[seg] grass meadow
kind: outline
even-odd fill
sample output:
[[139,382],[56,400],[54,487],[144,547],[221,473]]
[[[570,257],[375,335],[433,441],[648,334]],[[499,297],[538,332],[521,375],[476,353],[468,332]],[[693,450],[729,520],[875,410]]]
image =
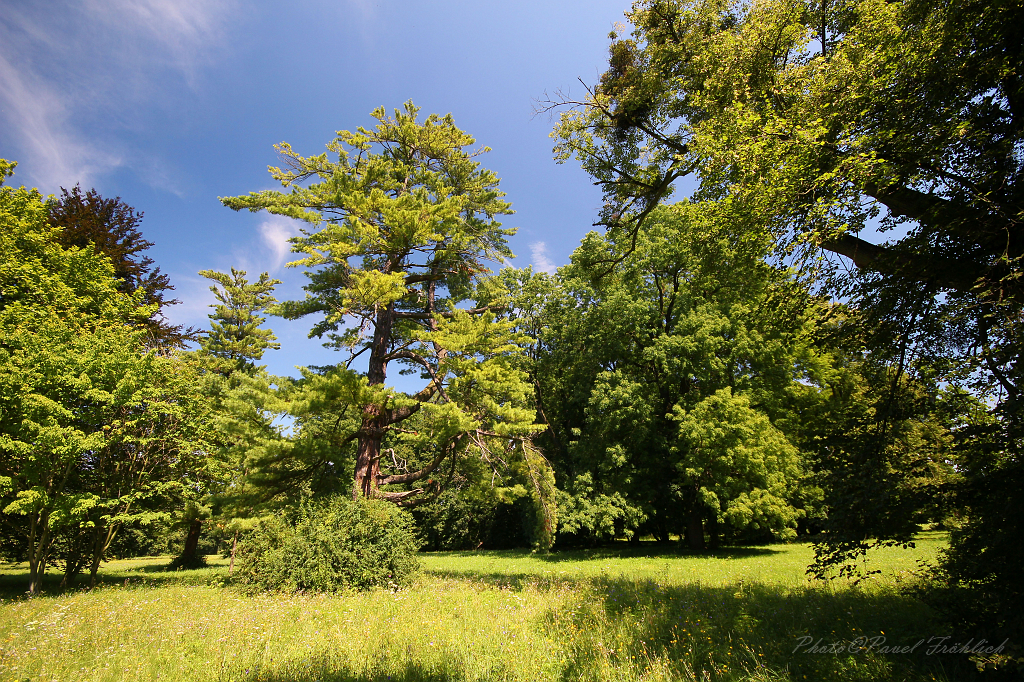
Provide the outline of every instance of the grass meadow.
[[800,544],[725,549],[705,556],[647,544],[536,555],[512,550],[421,554],[423,572],[414,586],[403,590],[333,595],[270,594],[248,597],[229,583],[226,561],[212,556],[210,568],[166,573],[167,557],[111,562],[103,567],[101,588],[28,598],[20,593],[28,582],[23,565],[0,569],[0,680],[215,680],[266,681],[673,680],[953,680],[969,678],[973,666],[961,656],[928,654],[928,641],[905,653],[882,650],[949,634],[933,623],[926,607],[905,593],[922,561],[932,559],[944,540],[938,533],[925,533],[915,549],[878,551],[871,564],[883,574],[860,584],[810,582],[804,574],[812,549]]

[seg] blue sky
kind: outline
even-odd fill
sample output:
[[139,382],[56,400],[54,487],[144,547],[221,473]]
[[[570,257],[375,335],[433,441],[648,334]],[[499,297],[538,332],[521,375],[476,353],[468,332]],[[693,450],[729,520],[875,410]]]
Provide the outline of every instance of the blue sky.
[[[304,279],[300,271],[283,267],[294,226],[280,217],[229,211],[216,198],[276,186],[265,170],[277,161],[272,145],[285,140],[302,154],[320,153],[337,130],[370,124],[369,112],[381,104],[391,109],[411,98],[426,113],[452,113],[458,125],[494,150],[480,160],[502,178],[502,187],[517,213],[503,222],[520,230],[512,242],[516,265],[548,270],[564,263],[595,220],[601,195],[578,165],[552,162],[549,116],[534,114],[535,102],[559,90],[581,93],[579,79],[593,84],[606,62],[608,34],[629,6],[628,0],[533,2],[414,2],[399,0],[295,0],[285,3],[226,0],[79,0],[75,2],[0,0],[0,157],[20,162],[13,181],[53,193],[79,183],[108,197],[118,196],[145,214],[141,230],[155,245],[150,254],[171,278],[182,304],[168,310],[172,321],[205,327],[212,297],[197,270],[243,268],[253,276],[264,270],[283,281],[278,298],[299,297]],[[328,364],[341,359],[305,336],[313,321],[270,319],[283,348],[264,357],[272,373],[296,375],[293,365]]]

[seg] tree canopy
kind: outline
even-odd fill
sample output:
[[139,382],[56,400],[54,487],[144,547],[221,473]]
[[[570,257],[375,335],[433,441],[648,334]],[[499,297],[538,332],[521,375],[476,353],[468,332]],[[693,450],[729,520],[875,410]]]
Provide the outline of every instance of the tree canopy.
[[[86,563],[95,571],[120,529],[177,517],[188,530],[182,557],[195,555],[205,519],[234,532],[260,516],[320,507],[312,499],[339,494],[415,507],[433,547],[501,536],[482,525],[516,515],[537,547],[551,546],[559,518],[566,543],[680,535],[695,552],[710,544],[817,533],[815,575],[848,574],[872,546],[910,543],[923,521],[949,523],[951,543],[934,572],[951,620],[978,625],[995,635],[1021,632],[1024,595],[1015,572],[1024,559],[1019,533],[1024,510],[1020,381],[1024,188],[1022,56],[1024,8],[1007,0],[763,0],[638,0],[628,15],[633,31],[611,33],[608,68],[581,98],[557,97],[556,159],[577,158],[605,192],[598,224],[555,275],[500,267],[512,255],[502,217],[513,213],[494,173],[479,164],[483,148],[449,116],[421,116],[416,105],[372,111],[372,126],[339,131],[321,155],[305,156],[279,143],[280,166],[268,170],[281,187],[220,199],[230,209],[277,214],[302,225],[290,246],[306,276],[304,298],[277,302],[269,274],[204,270],[218,301],[196,352],[181,351],[187,335],[161,317],[170,283],[149,257],[135,208],[76,186],[54,198],[0,184],[0,495],[4,536],[27,546],[34,592],[49,561],[62,561],[70,578]],[[310,333],[339,354],[329,366],[300,368],[301,378],[272,377],[257,362],[277,344],[264,316],[310,319]],[[420,382],[409,392],[394,389],[394,369]],[[0,181],[14,166],[0,161]]]
[[[37,592],[57,537],[65,540],[64,558],[69,579],[88,561],[93,575],[118,532],[130,524],[146,524],[167,516],[202,451],[206,410],[196,389],[197,373],[183,358],[147,350],[148,322],[156,306],[143,303],[141,291],[125,292],[110,259],[91,245],[66,247],[61,243],[62,227],[49,224],[49,205],[37,191],[0,185],[0,404],[0,495],[5,531],[21,536],[30,566],[30,591]],[[0,181],[10,175],[14,165],[1,162]]]
[[[541,411],[550,425],[546,447],[562,485],[563,529],[583,538],[649,532],[660,538],[686,533],[693,548],[704,547],[706,520],[711,541],[717,543],[725,527],[788,537],[801,513],[792,506],[802,469],[801,456],[772,422],[780,418],[788,389],[816,361],[809,345],[808,295],[786,270],[766,266],[757,245],[732,241],[722,225],[737,218],[721,205],[682,203],[654,210],[637,239],[613,239],[592,232],[554,278],[540,310],[519,313],[539,329],[534,369]],[[621,258],[621,264],[609,274],[604,263]]]
[[[1017,3],[854,0],[824,3],[783,0],[743,5],[722,1],[651,0],[637,4],[629,16],[635,27],[633,37],[613,38],[608,70],[579,107],[563,115],[558,129],[560,158],[576,155],[606,190],[608,202],[602,217],[610,227],[646,212],[671,192],[675,180],[694,173],[700,198],[736,197],[762,216],[762,228],[775,231],[784,246],[805,242],[847,256],[859,267],[956,292],[968,291],[1017,299],[1014,271],[1019,267],[1020,161],[1017,149],[1021,137],[1020,8]],[[903,225],[907,235],[883,247],[856,236],[882,210],[887,226]]]
[[79,185],[69,190],[62,188],[60,198],[48,202],[48,224],[62,229],[56,232],[59,243],[66,247],[86,248],[90,246],[110,259],[119,282],[118,289],[126,293],[140,292],[142,304],[152,306],[152,312],[147,324],[154,343],[180,346],[190,334],[180,326],[168,323],[163,308],[180,302],[167,297],[174,288],[168,276],[155,267],[153,259],[145,253],[154,244],[144,238],[139,228],[143,215],[117,197],[113,199],[105,199],[94,190],[82,192]]

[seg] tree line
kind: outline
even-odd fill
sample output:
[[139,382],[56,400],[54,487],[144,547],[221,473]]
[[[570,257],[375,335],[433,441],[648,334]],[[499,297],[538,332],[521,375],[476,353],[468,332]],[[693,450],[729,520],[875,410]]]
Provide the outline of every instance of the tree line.
[[[645,0],[631,11],[632,35],[611,34],[608,69],[582,98],[557,97],[556,159],[576,158],[606,193],[597,226],[555,275],[499,266],[511,255],[499,217],[512,213],[495,176],[476,160],[483,149],[448,116],[420,117],[416,106],[373,111],[374,126],[340,133],[323,154],[305,157],[283,143],[272,176],[283,188],[221,199],[232,210],[266,211],[304,222],[291,247],[308,278],[303,300],[278,302],[269,276],[205,271],[219,300],[207,331],[177,329],[162,317],[171,285],[148,258],[133,208],[75,188],[49,200],[33,190],[0,187],[4,229],[0,303],[2,390],[0,490],[5,553],[29,559],[33,592],[49,562],[61,563],[68,583],[87,565],[94,574],[120,532],[177,521],[187,531],[181,562],[192,562],[204,527],[237,537],[259,517],[292,509],[304,498],[335,494],[380,498],[413,509],[427,545],[435,548],[523,542],[540,547],[679,535],[695,552],[724,543],[815,538],[818,575],[855,574],[871,546],[910,543],[922,522],[944,523],[952,542],[932,574],[937,603],[953,621],[1008,634],[1020,632],[1020,494],[1021,146],[1020,7],[1011,2],[774,1],[746,6],[721,1]],[[264,316],[311,319],[310,333],[339,352],[337,364],[303,369],[301,379],[271,377],[257,362],[275,343]],[[399,392],[386,383],[394,369],[423,381],[415,393]],[[697,183],[689,197],[671,196],[684,176]],[[892,235],[884,244],[868,240],[870,228]]]

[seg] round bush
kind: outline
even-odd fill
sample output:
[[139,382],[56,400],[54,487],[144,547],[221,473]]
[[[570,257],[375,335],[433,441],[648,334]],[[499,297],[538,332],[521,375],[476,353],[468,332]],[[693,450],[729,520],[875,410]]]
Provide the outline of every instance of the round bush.
[[276,517],[262,521],[240,542],[237,555],[239,563],[238,580],[252,591],[267,590],[329,592],[348,589],[368,589],[374,587],[396,587],[408,584],[418,569],[417,551],[419,544],[411,515],[390,503],[379,500],[352,501],[339,495],[327,500],[304,502],[291,522]]

